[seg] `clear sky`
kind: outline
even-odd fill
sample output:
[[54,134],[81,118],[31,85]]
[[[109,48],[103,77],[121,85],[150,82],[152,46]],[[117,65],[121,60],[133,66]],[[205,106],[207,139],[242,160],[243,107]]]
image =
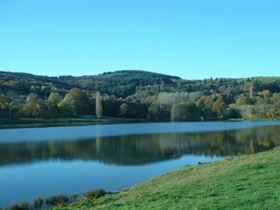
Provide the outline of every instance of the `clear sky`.
[[186,79],[218,77],[280,76],[280,0],[274,0],[207,0],[184,0],[73,0],[0,0],[0,71],[27,72],[42,75],[91,75],[109,71],[128,69],[139,69],[179,76]]

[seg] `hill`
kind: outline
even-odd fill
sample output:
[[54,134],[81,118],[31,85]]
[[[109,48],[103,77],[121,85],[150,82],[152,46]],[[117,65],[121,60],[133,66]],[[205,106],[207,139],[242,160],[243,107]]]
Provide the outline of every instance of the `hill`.
[[[41,76],[30,74],[24,73],[0,72],[0,89],[3,93],[3,91],[13,90],[19,93],[28,94],[33,90],[43,95],[48,95],[54,88],[62,90],[68,90],[74,87],[78,87],[84,90],[91,91],[98,90],[109,95],[114,95],[118,97],[126,97],[134,93],[137,87],[143,86],[147,86],[164,83],[170,85],[175,85],[176,81],[180,79],[179,77],[171,76],[155,73],[145,71],[133,70],[122,70],[124,71],[109,72],[93,76],[63,76],[55,77]],[[40,89],[40,92],[37,90]]]
[[159,121],[174,120],[179,121],[192,120],[221,120],[234,118],[253,119],[276,119],[280,118],[280,77],[259,77],[234,79],[228,78],[222,78],[198,80],[186,80],[175,76],[171,76],[139,70],[124,70],[89,76],[63,76],[55,77],[41,76],[23,73],[0,72],[0,117],[40,117],[44,118],[49,117],[55,118],[62,117],[71,117],[83,114],[91,115],[95,114],[95,108],[96,92],[101,92],[103,105],[103,116],[111,117],[134,118],[138,118]]
[[64,82],[69,85],[74,85],[81,88],[85,90],[98,90],[109,95],[114,95],[118,97],[126,97],[130,95],[134,94],[137,89],[142,87],[154,85],[156,84],[159,85],[163,83],[167,84],[171,86],[176,86],[176,81],[180,80],[180,77],[171,76],[155,73],[145,71],[133,70],[124,70],[122,71],[109,72],[93,76],[84,76],[78,77],[66,76],[62,76],[58,78],[60,81]]

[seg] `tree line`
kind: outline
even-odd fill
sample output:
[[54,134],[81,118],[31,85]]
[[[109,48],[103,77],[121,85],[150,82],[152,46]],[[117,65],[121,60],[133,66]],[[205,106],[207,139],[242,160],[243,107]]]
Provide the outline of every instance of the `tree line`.
[[37,94],[31,93],[27,96],[25,102],[21,104],[17,103],[16,100],[12,100],[7,96],[2,93],[0,95],[0,116],[2,117],[15,118],[19,117],[38,118],[64,118],[79,117],[85,115],[95,115],[95,117],[99,119],[103,117],[114,117],[137,118],[145,119],[145,113],[147,109],[147,105],[130,102],[123,100],[118,100],[111,98],[104,99],[105,97],[97,91],[94,96],[90,97],[86,94],[86,92],[78,88],[73,88],[63,96],[58,92],[51,92],[49,96],[45,99],[40,98]]
[[146,119],[152,121],[167,121],[171,120],[178,121],[217,120],[236,119],[279,119],[280,115],[280,78],[276,77],[237,79],[219,79],[191,80],[183,80],[179,78],[147,72],[137,71],[119,71],[121,72],[106,73],[96,76],[72,77],[64,77],[58,78],[37,76],[26,74],[0,73],[0,118],[16,118],[20,117],[37,118],[65,118],[78,117],[87,115],[98,118],[107,117]]
[[200,93],[194,93],[178,92],[170,93],[164,92],[160,93],[156,96],[151,96],[144,99],[146,101],[138,101],[126,99],[118,99],[111,97],[107,98],[103,96],[97,91],[94,96],[90,97],[82,90],[78,88],[74,88],[67,92],[64,96],[57,92],[51,92],[49,96],[44,100],[34,93],[30,93],[23,104],[19,104],[2,93],[0,96],[0,117],[7,117],[52,118],[75,117],[83,115],[95,115],[97,119],[103,116],[110,117],[135,118],[144,119],[155,121],[165,121],[169,120],[180,121],[215,120],[222,120],[235,118],[252,119],[277,119],[280,115],[280,93],[272,93],[267,90],[262,91],[256,96],[250,97],[250,94],[242,94],[237,97],[234,103],[228,104],[226,96],[220,94],[216,96],[207,96]]

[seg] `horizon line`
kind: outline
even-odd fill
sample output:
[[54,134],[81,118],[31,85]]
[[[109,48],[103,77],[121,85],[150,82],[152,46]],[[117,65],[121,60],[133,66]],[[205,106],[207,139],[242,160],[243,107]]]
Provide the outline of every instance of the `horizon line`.
[[57,77],[55,78],[71,76],[72,77],[86,77],[102,75],[102,74],[118,72],[125,71],[140,71],[149,73],[158,74],[166,76],[174,77],[178,77],[178,79],[187,80],[197,80],[224,79],[241,79],[260,78],[275,78],[279,77],[280,79],[280,76],[275,76],[269,75],[263,76],[257,75],[259,76],[248,76],[244,77],[240,76],[226,77],[220,76],[217,77],[211,76],[207,78],[195,78],[189,79],[183,78],[177,75],[167,74],[153,71],[149,70],[139,69],[123,69],[113,70],[103,71],[102,73],[92,74],[72,74],[57,75],[37,74],[34,73],[21,71],[5,70],[0,69],[0,73],[6,73],[23,74],[27,74],[35,76],[50,77]]

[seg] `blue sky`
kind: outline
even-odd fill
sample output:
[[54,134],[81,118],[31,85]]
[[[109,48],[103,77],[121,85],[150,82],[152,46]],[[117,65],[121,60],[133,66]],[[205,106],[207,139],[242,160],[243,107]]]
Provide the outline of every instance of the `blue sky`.
[[280,64],[280,1],[274,0],[245,0],[227,1],[211,0],[207,1],[191,0],[148,0],[86,0],[48,0],[0,0],[0,71],[27,72],[42,75],[91,75],[109,71],[125,69],[140,69],[179,76],[186,79],[199,79],[213,77],[279,76]]

